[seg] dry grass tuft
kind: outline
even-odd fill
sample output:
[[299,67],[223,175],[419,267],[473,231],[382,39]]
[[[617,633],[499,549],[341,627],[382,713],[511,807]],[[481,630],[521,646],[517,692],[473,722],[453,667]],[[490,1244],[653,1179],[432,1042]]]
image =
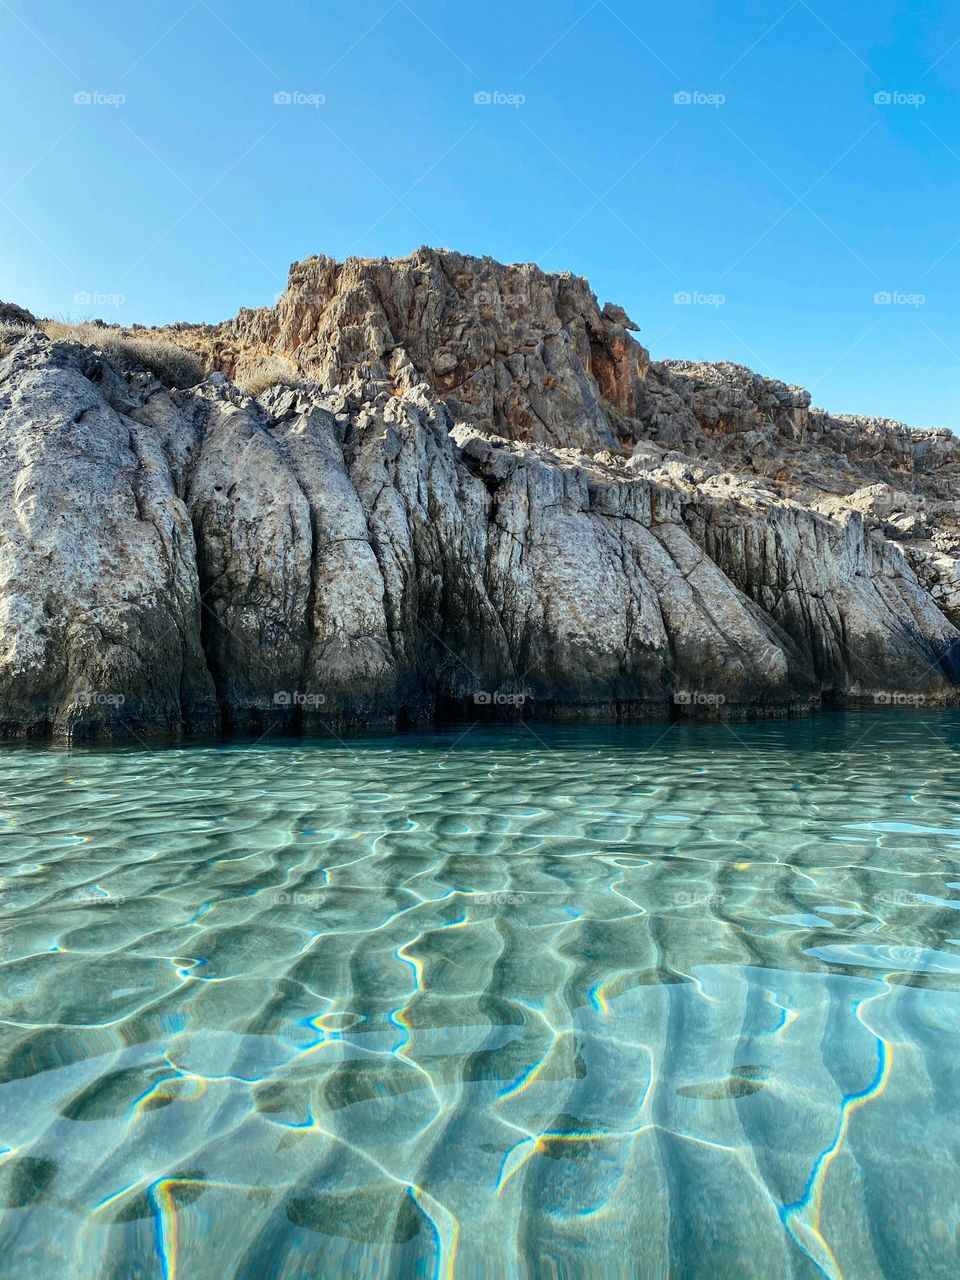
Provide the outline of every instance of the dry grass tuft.
[[278,385],[293,389],[301,388],[305,384],[292,362],[280,356],[272,355],[262,358],[257,364],[236,376],[235,381],[237,386],[248,395],[256,397],[273,387]]
[[122,329],[102,326],[88,322],[74,324],[68,322],[47,320],[41,325],[51,340],[77,342],[101,350],[113,364],[124,371],[145,370],[167,387],[186,389],[202,381],[206,373],[203,362],[197,354],[169,340],[151,335],[134,333]]
[[29,333],[36,332],[36,327],[27,323],[15,320],[7,319],[0,319],[0,341],[10,341],[21,337]]

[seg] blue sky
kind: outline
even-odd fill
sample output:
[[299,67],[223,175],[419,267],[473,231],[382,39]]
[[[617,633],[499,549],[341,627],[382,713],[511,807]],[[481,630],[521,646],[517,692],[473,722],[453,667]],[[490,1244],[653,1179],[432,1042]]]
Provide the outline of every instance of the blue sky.
[[838,411],[883,414],[918,425],[960,426],[960,112],[960,9],[936,0],[882,0],[627,4],[626,0],[493,1],[458,6],[436,0],[272,0],[170,0],[162,5],[134,0],[0,0],[0,71],[6,124],[0,143],[0,296],[45,314],[148,323],[218,319],[276,299],[291,261],[311,254],[403,255],[426,243],[587,275],[599,296],[627,307],[654,356],[734,360],[811,389],[816,403]]

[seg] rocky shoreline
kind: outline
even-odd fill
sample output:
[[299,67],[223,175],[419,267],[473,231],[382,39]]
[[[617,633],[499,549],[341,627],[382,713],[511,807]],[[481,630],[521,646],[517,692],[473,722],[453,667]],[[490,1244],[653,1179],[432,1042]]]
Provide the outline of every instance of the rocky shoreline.
[[[600,307],[583,279],[430,250],[396,261],[310,259],[291,268],[290,287],[274,308],[246,312],[220,326],[175,326],[161,335],[195,355],[209,373],[198,385],[180,390],[111,358],[101,346],[47,336],[26,313],[0,320],[0,733],[68,738],[265,729],[319,730],[481,717],[604,718],[786,714],[826,705],[936,705],[956,701],[960,678],[960,443],[948,431],[915,431],[885,420],[833,416],[811,407],[807,393],[733,366],[651,361],[619,307]],[[237,386],[267,362],[280,373],[255,397]]]

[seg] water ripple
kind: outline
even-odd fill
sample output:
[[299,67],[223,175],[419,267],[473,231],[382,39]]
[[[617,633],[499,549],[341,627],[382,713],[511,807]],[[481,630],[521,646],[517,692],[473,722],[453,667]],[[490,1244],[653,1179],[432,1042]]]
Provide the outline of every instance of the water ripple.
[[152,751],[8,746],[0,756],[0,1014],[0,1224],[5,1272],[28,1280],[221,1277],[303,1280],[307,1275],[456,1276],[912,1277],[956,1276],[956,1192],[960,1154],[960,767],[960,715],[922,712],[727,726],[505,729],[341,741],[202,744]]

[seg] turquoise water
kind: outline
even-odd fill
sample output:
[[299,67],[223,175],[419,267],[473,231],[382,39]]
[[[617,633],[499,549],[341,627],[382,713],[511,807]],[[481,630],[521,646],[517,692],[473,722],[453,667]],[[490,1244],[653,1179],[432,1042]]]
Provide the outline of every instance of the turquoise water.
[[392,738],[69,751],[17,745],[0,751],[0,960],[0,1273],[28,1280],[303,1280],[339,1276],[456,1277],[952,1277],[960,1275],[960,714],[892,711],[773,723],[586,728],[515,727]]

